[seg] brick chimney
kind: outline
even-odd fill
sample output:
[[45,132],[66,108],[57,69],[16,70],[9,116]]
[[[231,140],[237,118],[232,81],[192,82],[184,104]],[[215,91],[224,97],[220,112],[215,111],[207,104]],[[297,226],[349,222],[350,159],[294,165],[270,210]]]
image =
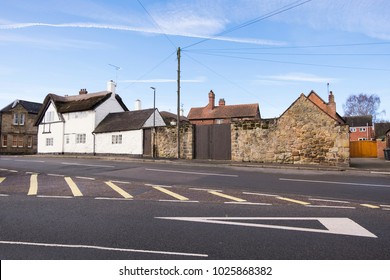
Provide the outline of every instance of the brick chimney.
[[329,100],[327,106],[327,110],[329,115],[336,117],[336,105],[332,91],[330,91],[329,94]]
[[87,89],[81,89],[80,88],[79,95],[83,95],[88,93]]
[[215,95],[212,90],[211,90],[208,95],[209,99],[208,107],[210,107],[212,109],[216,108],[215,107]]
[[219,98],[219,106],[225,106],[225,99],[221,98],[220,100]]

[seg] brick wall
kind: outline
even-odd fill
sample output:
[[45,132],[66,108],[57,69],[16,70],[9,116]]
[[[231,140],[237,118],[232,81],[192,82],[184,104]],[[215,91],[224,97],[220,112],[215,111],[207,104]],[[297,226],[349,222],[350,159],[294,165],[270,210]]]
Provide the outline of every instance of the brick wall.
[[386,149],[386,144],[387,144],[385,140],[381,140],[377,139],[376,142],[377,140],[377,157],[383,159],[384,159],[384,151],[382,150]]

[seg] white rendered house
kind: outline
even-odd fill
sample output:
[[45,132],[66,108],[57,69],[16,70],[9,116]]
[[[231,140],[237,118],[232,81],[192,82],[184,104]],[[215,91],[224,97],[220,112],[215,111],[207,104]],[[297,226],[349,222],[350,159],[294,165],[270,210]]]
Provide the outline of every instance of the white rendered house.
[[116,154],[140,156],[145,155],[150,155],[152,142],[152,127],[158,127],[165,126],[165,122],[157,109],[147,109],[143,110],[140,110],[117,113],[109,113],[104,120],[98,125],[94,131],[95,139],[95,152],[99,154]]
[[107,91],[93,93],[89,93],[84,89],[80,90],[79,95],[73,96],[60,96],[53,94],[48,94],[38,115],[37,120],[35,125],[38,126],[38,153],[94,153],[95,145],[93,132],[100,122],[110,113],[128,111],[120,96],[115,93],[115,83],[111,80],[107,85]]

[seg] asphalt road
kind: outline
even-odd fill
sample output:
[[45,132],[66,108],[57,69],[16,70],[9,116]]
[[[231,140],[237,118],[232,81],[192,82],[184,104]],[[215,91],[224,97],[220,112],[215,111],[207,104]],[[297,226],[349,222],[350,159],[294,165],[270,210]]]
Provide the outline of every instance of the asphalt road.
[[260,169],[205,165],[193,165],[96,160],[68,158],[20,157],[0,157],[0,259],[7,259],[345,259],[390,259],[390,176],[358,173]]

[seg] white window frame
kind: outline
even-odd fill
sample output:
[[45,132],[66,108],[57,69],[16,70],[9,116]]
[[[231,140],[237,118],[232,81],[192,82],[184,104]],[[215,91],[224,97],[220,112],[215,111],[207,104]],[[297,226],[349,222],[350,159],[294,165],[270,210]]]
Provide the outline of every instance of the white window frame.
[[355,127],[351,127],[350,130],[350,132],[356,132],[356,128]]
[[49,123],[54,121],[54,111],[47,111],[45,115],[45,123]]
[[32,148],[33,144],[33,136],[28,136],[27,139],[27,146],[28,148]]
[[86,142],[86,134],[76,134],[76,144],[85,144]]
[[8,135],[2,135],[2,147],[7,147],[8,145]]
[[53,146],[54,144],[54,139],[52,138],[46,138],[46,146]]
[[359,130],[359,132],[366,132],[367,130],[367,128],[365,127],[360,127]]
[[120,135],[112,135],[112,142],[113,146],[115,144],[122,144],[122,134],[118,134]]

